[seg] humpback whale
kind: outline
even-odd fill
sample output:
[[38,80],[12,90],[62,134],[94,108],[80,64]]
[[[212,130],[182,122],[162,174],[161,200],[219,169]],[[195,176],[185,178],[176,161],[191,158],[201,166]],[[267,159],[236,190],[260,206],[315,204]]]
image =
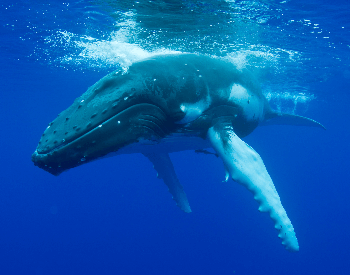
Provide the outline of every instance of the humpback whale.
[[260,156],[254,149],[241,139],[248,135],[260,124],[285,124],[309,126],[324,128],[321,124],[309,118],[276,112],[271,109],[258,84],[250,73],[223,59],[196,54],[157,55],[134,63],[127,69],[119,69],[107,75],[92,86],[67,109],[47,126],[31,159],[35,165],[54,175],[58,175],[69,169],[98,159],[122,154],[141,153],[152,162],[159,178],[163,179],[177,205],[185,212],[192,212],[185,192],[176,175],[169,153],[186,150],[194,150],[198,152],[207,152],[206,148],[213,148],[216,154],[223,162],[226,172],[225,181],[231,178],[251,191],[259,204],[259,211],[268,212],[273,221],[284,246],[288,251],[298,251],[299,247],[293,226],[281,202],[280,198]]

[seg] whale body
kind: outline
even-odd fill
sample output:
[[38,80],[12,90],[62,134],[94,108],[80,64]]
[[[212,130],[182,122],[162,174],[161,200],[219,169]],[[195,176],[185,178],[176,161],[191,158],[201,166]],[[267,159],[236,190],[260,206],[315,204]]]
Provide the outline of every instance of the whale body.
[[279,196],[259,154],[242,140],[260,124],[291,124],[324,128],[321,124],[308,118],[275,112],[270,107],[259,86],[248,71],[238,69],[231,63],[222,59],[196,54],[178,54],[174,55],[160,55],[134,63],[127,70],[119,69],[111,73],[92,86],[68,108],[49,124],[31,158],[35,165],[54,175],[58,175],[64,171],[100,158],[132,153],[142,153],[152,162],[160,177],[164,181],[178,206],[185,212],[192,212],[187,197],[176,175],[169,153],[186,150],[194,150],[198,152],[207,152],[205,148],[213,148],[224,164],[226,171],[226,181],[231,178],[251,191],[259,204],[259,210],[270,214],[284,246],[291,251],[299,251],[299,245],[292,225],[282,204]]

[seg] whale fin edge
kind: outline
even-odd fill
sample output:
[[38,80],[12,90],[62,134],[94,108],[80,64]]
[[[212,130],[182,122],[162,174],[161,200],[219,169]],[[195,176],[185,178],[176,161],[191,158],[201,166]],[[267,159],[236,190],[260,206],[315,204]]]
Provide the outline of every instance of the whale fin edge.
[[265,115],[265,120],[260,124],[261,126],[276,125],[289,125],[302,126],[315,127],[326,129],[322,124],[312,119],[302,116],[290,114],[274,112]]
[[143,155],[147,157],[152,163],[154,167],[158,174],[158,178],[162,179],[167,186],[169,191],[171,194],[173,199],[178,207],[186,213],[191,213],[192,211],[190,206],[186,195],[181,184],[178,179],[171,160],[167,153],[143,153]]
[[268,173],[262,160],[258,153],[252,148],[238,137],[234,132],[232,126],[219,123],[208,129],[207,137],[210,141],[213,147],[222,160],[226,170],[233,180],[244,186],[253,193],[255,199],[259,204],[259,211],[264,212],[268,212],[275,225],[275,227],[279,232],[278,236],[287,250],[295,252],[299,250],[298,242],[294,230],[293,226],[282,204],[279,196],[271,178]]

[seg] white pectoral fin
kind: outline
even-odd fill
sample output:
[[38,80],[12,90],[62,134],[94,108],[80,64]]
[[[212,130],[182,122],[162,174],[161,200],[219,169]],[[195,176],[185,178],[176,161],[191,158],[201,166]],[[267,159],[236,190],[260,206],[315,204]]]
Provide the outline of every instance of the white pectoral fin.
[[278,236],[282,239],[282,243],[289,251],[299,251],[298,242],[292,225],[282,204],[279,196],[261,158],[258,153],[238,137],[234,132],[231,126],[218,124],[209,129],[207,136],[213,147],[222,159],[226,168],[233,180],[243,185],[254,194],[254,199],[258,201],[259,205],[259,211],[268,212],[275,224],[275,228],[280,231]]
[[181,184],[178,179],[169,155],[166,153],[144,153],[145,156],[152,162],[154,167],[158,174],[158,177],[162,179],[167,186],[175,201],[179,208],[185,212],[190,214],[191,209],[186,195]]

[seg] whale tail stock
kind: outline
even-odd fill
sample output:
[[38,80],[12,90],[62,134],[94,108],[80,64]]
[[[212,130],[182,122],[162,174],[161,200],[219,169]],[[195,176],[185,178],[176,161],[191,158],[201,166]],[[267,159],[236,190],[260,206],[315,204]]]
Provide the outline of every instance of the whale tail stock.
[[327,129],[320,123],[316,121],[309,118],[297,115],[295,115],[283,113],[276,112],[272,110],[265,114],[265,120],[260,124],[261,126],[274,125],[291,125],[302,126],[317,127],[322,128],[325,130]]

